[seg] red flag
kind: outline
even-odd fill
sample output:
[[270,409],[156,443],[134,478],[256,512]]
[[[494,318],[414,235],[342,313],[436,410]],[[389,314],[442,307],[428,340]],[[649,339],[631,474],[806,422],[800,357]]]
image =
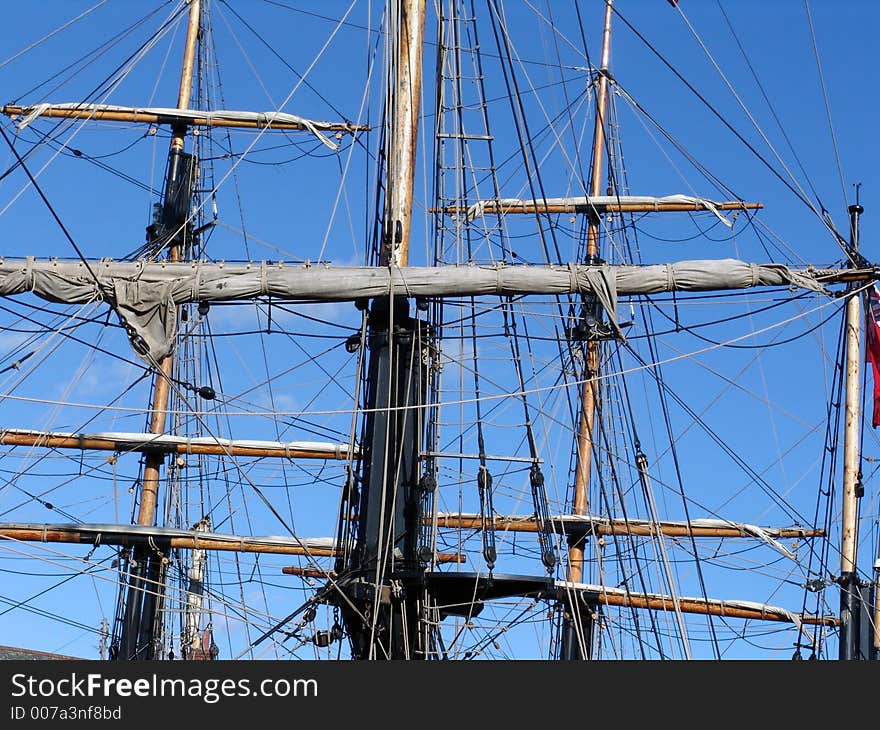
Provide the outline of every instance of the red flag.
[[870,291],[866,313],[866,362],[871,363],[873,370],[873,396],[874,400],[872,425],[875,429],[880,423],[880,293],[875,285]]

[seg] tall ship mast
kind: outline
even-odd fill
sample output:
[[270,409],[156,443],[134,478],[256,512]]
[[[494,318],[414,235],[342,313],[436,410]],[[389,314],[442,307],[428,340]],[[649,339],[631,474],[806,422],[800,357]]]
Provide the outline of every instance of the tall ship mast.
[[[754,71],[767,43],[742,36],[734,7],[604,0],[588,3],[399,0],[331,5],[174,0],[111,10],[108,3],[54,5],[30,18],[34,38],[0,64],[6,94],[0,218],[10,235],[0,265],[0,446],[3,462],[0,568],[7,574],[0,642],[41,652],[125,661],[233,658],[401,660],[508,659],[880,658],[878,514],[872,467],[880,400],[880,299],[862,222],[864,194],[845,177],[818,17],[803,7],[804,54],[814,65],[827,118],[786,121],[767,79]],[[817,124],[834,156],[836,174],[818,176],[804,157],[804,134],[814,148]]]

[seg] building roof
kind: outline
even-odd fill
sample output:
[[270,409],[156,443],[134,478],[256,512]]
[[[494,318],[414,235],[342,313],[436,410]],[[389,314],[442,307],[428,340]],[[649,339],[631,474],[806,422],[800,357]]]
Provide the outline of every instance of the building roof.
[[79,660],[80,658],[76,657],[46,652],[22,648],[5,646],[0,646],[0,660]]

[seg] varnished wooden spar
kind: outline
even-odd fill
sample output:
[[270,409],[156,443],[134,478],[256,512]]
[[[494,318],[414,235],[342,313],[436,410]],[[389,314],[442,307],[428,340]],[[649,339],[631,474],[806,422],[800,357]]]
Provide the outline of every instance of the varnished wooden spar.
[[[138,525],[12,524],[0,524],[0,540],[5,539],[28,542],[100,545],[112,545],[126,547],[147,546],[162,550],[171,548],[250,553],[297,555],[313,557],[337,557],[340,553],[333,538],[309,538],[262,536],[241,536],[201,532],[171,528],[151,527]],[[455,553],[438,553],[436,558],[439,563],[461,563],[466,561],[466,556]]]
[[818,616],[806,614],[796,614],[783,608],[758,603],[686,597],[675,597],[661,594],[628,592],[622,589],[596,585],[558,581],[556,587],[562,597],[578,595],[590,603],[597,603],[610,606],[668,611],[678,611],[685,613],[754,620],[773,621],[808,625],[837,626],[841,623],[836,616]]
[[[537,214],[561,214],[568,213],[583,214],[673,212],[704,212],[712,210],[699,201],[689,202],[668,202],[660,201],[652,203],[636,202],[583,203],[542,201],[538,200],[506,201],[487,200],[480,203],[479,208],[480,215]],[[758,210],[763,208],[763,204],[738,201],[712,202],[712,208],[719,211],[740,210]],[[469,215],[473,213],[473,207],[455,206],[447,206],[440,208],[432,208],[429,212],[451,215]]]
[[[662,521],[658,523],[643,520],[629,520],[568,515],[551,517],[553,531],[563,534],[576,534],[587,533],[601,536],[616,535],[650,536],[658,533],[672,537],[690,537],[727,538],[756,537],[758,530],[769,538],[790,538],[825,537],[825,531],[794,526],[781,528],[754,526],[718,520],[696,520],[689,522]],[[437,527],[457,529],[482,529],[482,517],[477,514],[438,514]],[[513,517],[495,516],[495,531],[526,532],[533,533],[539,531],[535,517]]]
[[305,578],[326,579],[337,579],[337,573],[332,570],[325,571],[315,568],[308,568],[296,566],[286,566],[281,569],[282,574],[288,575],[292,575]]
[[28,542],[103,545],[129,547],[152,544],[159,549],[177,548],[235,552],[304,555],[319,557],[334,557],[337,551],[331,540],[320,540],[273,537],[249,537],[150,527],[138,525],[125,526],[101,525],[31,525],[0,525],[0,538]]
[[[145,433],[91,434],[43,432],[18,429],[0,430],[0,444],[4,445],[123,452],[138,452],[157,451],[165,453],[254,457],[272,457],[294,459],[325,459],[344,460],[348,458],[348,444],[326,444],[303,442],[241,441],[206,437],[189,438],[170,435]],[[356,449],[351,458],[358,459]]]
[[170,113],[145,109],[114,107],[103,109],[96,105],[69,106],[65,105],[47,105],[43,108],[12,105],[4,105],[0,110],[5,115],[14,119],[31,115],[36,111],[38,116],[54,118],[78,119],[135,123],[185,125],[189,127],[213,127],[255,129],[296,130],[309,130],[311,125],[321,131],[353,132],[369,130],[368,126],[351,124],[344,122],[283,121],[274,119],[272,112],[256,115],[251,119],[240,119],[222,116],[222,112],[208,114],[200,110],[182,108]]

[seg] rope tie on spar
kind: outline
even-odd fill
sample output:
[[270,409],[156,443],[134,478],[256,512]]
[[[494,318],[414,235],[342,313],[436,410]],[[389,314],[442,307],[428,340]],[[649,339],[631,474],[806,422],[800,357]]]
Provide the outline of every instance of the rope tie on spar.
[[676,291],[675,270],[672,264],[665,265],[666,281],[667,291],[674,292]]
[[[392,269],[397,271],[400,276],[401,282],[404,287],[405,291],[405,298],[413,298],[414,296],[410,288],[409,283],[403,275],[402,269],[398,266],[391,266]],[[390,277],[389,276],[390,287],[393,292],[393,282],[391,281],[393,277],[393,271]]]
[[93,546],[85,556],[84,555],[83,562],[89,562],[92,556],[100,546],[101,543],[102,533],[98,532],[95,537],[94,541]]
[[[338,152],[341,146],[333,142],[319,130],[315,124],[311,120],[295,115],[289,115],[295,117],[300,124],[307,130],[313,134],[326,147],[334,152]],[[262,113],[262,117],[267,120],[266,126],[269,127],[272,120],[278,112]]]
[[584,293],[580,287],[575,264],[572,262],[568,262],[566,266],[567,266],[569,277],[569,287],[571,291],[580,293],[582,296]]
[[23,117],[16,125],[16,129],[20,131],[24,129],[45,112],[53,106],[48,103],[41,103],[32,107],[30,113]]
[[36,287],[33,270],[34,256],[27,256],[25,259],[25,269],[24,273],[25,281],[25,285],[28,291],[32,293],[34,292]]
[[265,260],[261,262],[260,269],[260,288],[261,294],[266,295],[268,294],[269,287],[268,284],[268,266]]
[[699,203],[708,211],[712,213],[719,221],[729,229],[733,228],[734,223],[719,211],[713,202],[707,199],[699,199]]
[[201,301],[200,295],[201,289],[202,267],[195,263],[192,267],[194,274],[192,281],[193,282],[190,297],[191,301],[199,301],[199,305],[198,312],[200,317],[204,317],[207,313],[207,309],[203,310],[203,305],[208,303]]
[[671,292],[672,298],[674,317],[675,331],[680,332],[682,328],[680,320],[675,275],[675,269],[673,264],[668,264],[666,267],[667,283],[667,290]]

